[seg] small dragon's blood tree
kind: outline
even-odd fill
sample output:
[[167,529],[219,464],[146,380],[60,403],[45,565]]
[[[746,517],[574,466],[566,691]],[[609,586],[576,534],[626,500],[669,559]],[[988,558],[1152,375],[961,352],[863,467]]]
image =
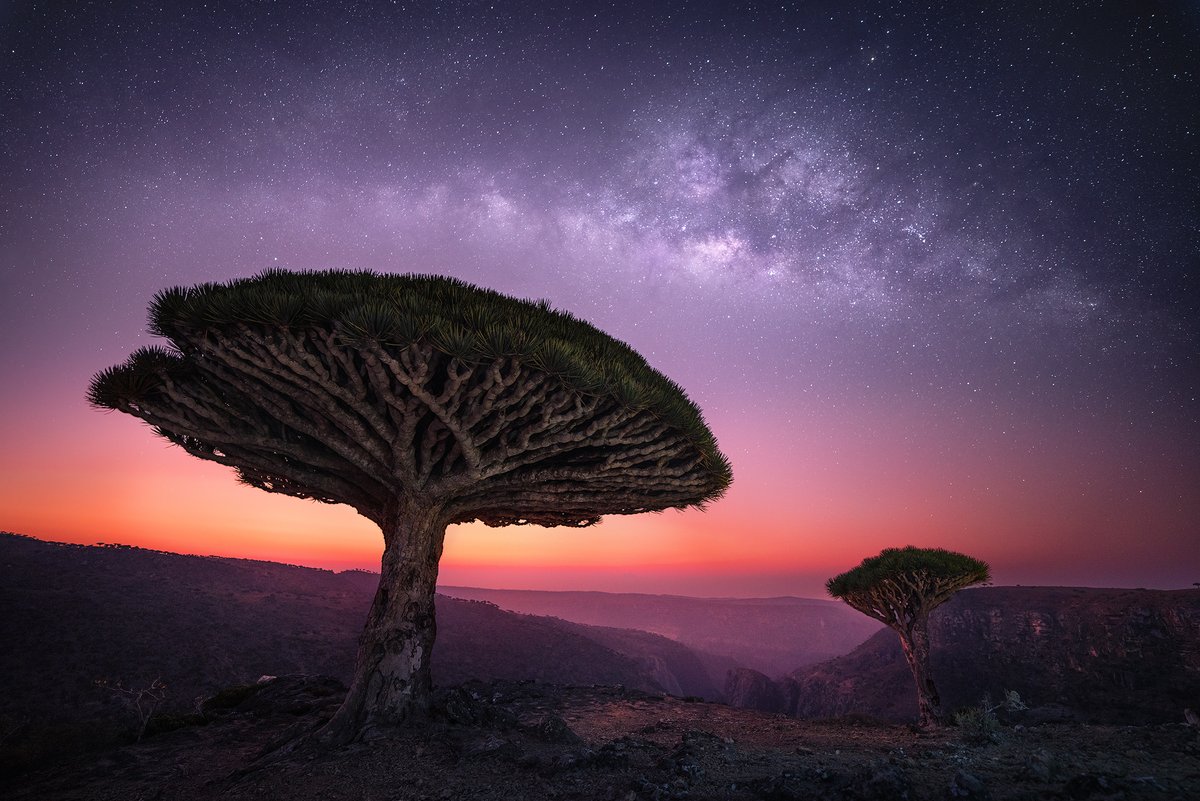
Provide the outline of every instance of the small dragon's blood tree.
[[94,406],[134,414],[190,455],[234,467],[241,481],[266,491],[351,506],[380,527],[384,542],[380,583],[360,643],[355,674],[346,700],[322,735],[331,744],[355,739],[368,727],[399,723],[426,711],[431,697],[430,655],[435,636],[434,591],[446,525],[477,520],[489,525],[590,526],[606,515],[700,506],[723,495],[732,472],[698,410],[678,387],[626,345],[566,313],[447,278],[340,271],[297,273],[270,270],[254,278],[162,291],[150,304],[150,330],[168,340],[168,347],[147,347],[94,377],[88,397]]
[[938,726],[941,721],[940,699],[929,670],[930,644],[928,630],[929,613],[963,588],[989,580],[989,566],[984,562],[963,554],[942,549],[908,547],[884,549],[879,555],[865,559],[859,566],[828,580],[826,587],[830,595],[841,599],[857,610],[879,620],[897,632],[916,684],[920,727],[927,728]]

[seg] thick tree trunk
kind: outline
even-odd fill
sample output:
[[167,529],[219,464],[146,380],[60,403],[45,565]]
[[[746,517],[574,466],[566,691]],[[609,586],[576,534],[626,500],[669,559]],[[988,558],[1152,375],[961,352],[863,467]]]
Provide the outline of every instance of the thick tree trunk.
[[432,694],[430,659],[436,633],[434,599],[438,568],[446,526],[439,507],[405,498],[394,503],[385,516],[383,531],[385,547],[381,564],[381,578],[359,645],[356,669],[345,702],[319,736],[321,740],[332,745],[349,742],[376,728],[399,724],[426,713]]
[[932,679],[929,665],[930,651],[927,620],[920,620],[912,625],[907,631],[899,631],[902,648],[913,675],[917,691],[918,711],[918,725],[922,728],[934,728],[941,724],[941,713],[940,698]]

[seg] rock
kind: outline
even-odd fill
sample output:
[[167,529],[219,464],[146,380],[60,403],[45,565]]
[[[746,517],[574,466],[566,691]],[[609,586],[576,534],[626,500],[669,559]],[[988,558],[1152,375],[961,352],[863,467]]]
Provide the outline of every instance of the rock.
[[503,729],[511,728],[516,725],[516,718],[511,712],[486,700],[479,694],[464,687],[458,687],[440,692],[435,699],[434,710],[450,722],[465,726],[485,726]]
[[594,751],[586,749],[562,751],[552,756],[547,762],[542,765],[541,772],[543,776],[549,776],[566,771],[589,765],[594,761]]
[[655,783],[643,776],[635,780],[636,796],[640,801],[672,801],[676,799],[684,799],[688,797],[687,788],[675,786],[669,782]]
[[960,769],[956,773],[950,783],[950,796],[954,798],[977,799],[985,799],[991,797],[983,781],[972,774]]
[[502,751],[512,751],[516,748],[511,742],[496,735],[491,734],[467,744],[463,751],[463,757],[480,757],[498,754]]
[[275,716],[300,716],[316,710],[332,711],[340,704],[347,689],[338,679],[326,676],[290,675],[274,678],[265,682],[230,688],[205,701],[203,708],[206,714],[219,709],[222,703],[231,705],[232,710],[239,714],[247,714],[260,718]]
[[894,765],[881,765],[875,767],[861,778],[857,777],[850,789],[852,794],[863,801],[904,801],[911,797],[911,784],[903,770]]
[[1081,801],[1122,801],[1127,795],[1120,782],[1113,777],[1097,774],[1080,774],[1068,780],[1065,785],[1064,790],[1067,797]]
[[784,707],[784,697],[782,688],[763,673],[747,668],[738,668],[727,673],[724,691],[727,703],[733,706],[773,713],[782,711]]
[[1038,749],[1027,756],[1025,760],[1024,769],[1025,774],[1031,778],[1044,782],[1050,781],[1057,772],[1057,765],[1054,757],[1047,749]]
[[595,752],[591,760],[591,764],[605,769],[620,769],[628,766],[631,762],[629,750],[626,743],[621,740],[617,740],[606,744]]
[[771,780],[751,783],[756,792],[756,797],[762,801],[804,801],[813,797],[811,793],[798,781],[790,774],[786,773]]
[[531,733],[538,739],[544,742],[567,745],[581,745],[583,741],[569,726],[564,719],[557,715],[548,714],[535,725]]

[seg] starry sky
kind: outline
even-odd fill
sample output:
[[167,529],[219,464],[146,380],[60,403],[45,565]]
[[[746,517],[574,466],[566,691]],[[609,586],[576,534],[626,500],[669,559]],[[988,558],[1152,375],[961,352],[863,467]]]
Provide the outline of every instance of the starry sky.
[[957,549],[991,562],[996,583],[1179,587],[1200,580],[1200,8],[1192,2],[475,3],[133,2],[3,2],[0,17],[0,528],[56,541],[125,543],[174,551],[251,557],[340,569],[378,566],[379,532],[349,509],[284,498],[237,485],[229,471],[174,450],[133,418],[91,410],[83,399],[90,376],[154,339],[144,330],[146,302],[162,287],[251,275],[267,267],[442,273],[571,311],[628,343],[684,388],[704,412],[736,474],[729,495],[706,510],[611,518],[591,529],[452,527],[442,564],[443,582],[503,587],[661,592],[715,596],[822,595],[824,579],[887,547],[909,544]]

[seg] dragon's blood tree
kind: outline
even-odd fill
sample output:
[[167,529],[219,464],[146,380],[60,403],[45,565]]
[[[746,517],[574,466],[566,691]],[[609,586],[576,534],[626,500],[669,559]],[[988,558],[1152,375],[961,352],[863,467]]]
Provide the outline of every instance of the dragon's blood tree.
[[929,666],[930,645],[928,623],[930,612],[963,588],[989,580],[989,566],[984,562],[963,554],[942,549],[908,547],[884,549],[879,555],[865,559],[859,566],[828,580],[826,587],[830,595],[841,599],[857,610],[879,620],[897,632],[916,685],[920,727],[927,728],[938,726],[941,721],[940,699],[932,678]]
[[355,674],[346,700],[322,735],[327,742],[348,742],[370,727],[402,722],[427,710],[431,695],[430,654],[435,639],[434,586],[447,525],[477,520],[489,525],[590,526],[606,514],[628,514],[701,505],[722,495],[732,480],[731,469],[698,411],[678,386],[649,366],[633,349],[566,313],[443,277],[340,271],[296,273],[270,270],[254,278],[162,291],[150,303],[150,327],[170,344],[144,348],[94,378],[88,395],[92,405],[133,414],[194,456],[233,467],[243,482],[266,491],[351,506],[381,528],[384,544],[380,582],[360,643]]

